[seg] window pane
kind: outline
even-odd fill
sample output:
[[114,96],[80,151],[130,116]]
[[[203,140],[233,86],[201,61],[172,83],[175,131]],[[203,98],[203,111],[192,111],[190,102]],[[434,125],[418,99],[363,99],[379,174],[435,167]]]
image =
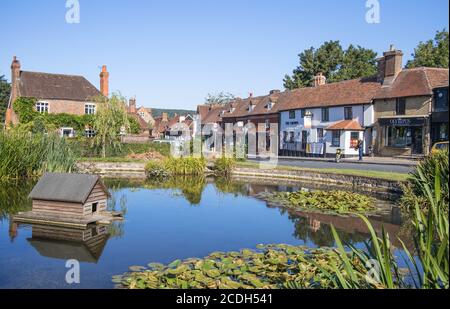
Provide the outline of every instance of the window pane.
[[322,121],[329,121],[329,109],[327,108],[323,108],[322,111]]
[[399,115],[405,115],[406,109],[406,100],[403,98],[398,98],[396,104],[396,114]]
[[340,145],[340,131],[332,131],[332,146],[335,147],[339,147]]
[[345,120],[351,120],[353,119],[352,108],[353,107],[345,107],[344,114]]
[[436,112],[444,111],[448,111],[449,101],[448,92],[448,88],[444,89],[442,89],[436,90],[435,95],[435,108],[434,108]]

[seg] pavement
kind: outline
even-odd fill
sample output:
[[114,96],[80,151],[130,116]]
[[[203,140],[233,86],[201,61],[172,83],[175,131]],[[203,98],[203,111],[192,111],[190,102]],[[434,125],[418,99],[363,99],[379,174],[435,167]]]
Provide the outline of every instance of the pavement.
[[[417,164],[417,161],[403,159],[387,158],[365,158],[362,162],[357,160],[359,158],[351,158],[341,159],[341,162],[337,163],[332,159],[328,158],[306,158],[278,157],[278,165],[296,167],[323,169],[343,169],[364,170],[388,172],[407,174],[411,172]],[[248,159],[252,161],[258,162],[261,159]]]

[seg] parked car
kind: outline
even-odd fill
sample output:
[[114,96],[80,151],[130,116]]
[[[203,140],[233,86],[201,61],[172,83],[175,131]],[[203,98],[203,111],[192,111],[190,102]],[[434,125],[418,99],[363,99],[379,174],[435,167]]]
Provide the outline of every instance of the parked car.
[[432,148],[432,153],[434,153],[440,150],[449,151],[449,141],[444,141],[446,142],[441,142],[435,143],[433,147]]

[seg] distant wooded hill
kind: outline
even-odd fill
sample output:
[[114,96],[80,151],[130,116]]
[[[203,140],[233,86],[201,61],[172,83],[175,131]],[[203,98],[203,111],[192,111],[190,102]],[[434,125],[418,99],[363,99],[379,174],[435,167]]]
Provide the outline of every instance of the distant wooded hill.
[[152,113],[153,117],[157,117],[162,115],[164,112],[167,113],[169,118],[174,117],[175,114],[180,115],[186,115],[188,114],[193,115],[197,112],[192,110],[174,109],[164,109],[152,108]]

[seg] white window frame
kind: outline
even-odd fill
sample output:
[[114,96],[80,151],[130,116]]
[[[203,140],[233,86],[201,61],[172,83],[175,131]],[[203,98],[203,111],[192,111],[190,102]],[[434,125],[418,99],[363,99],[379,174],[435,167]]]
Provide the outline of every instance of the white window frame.
[[66,137],[70,138],[73,138],[75,135],[75,130],[71,127],[62,127],[60,128],[61,134],[60,132],[61,137],[65,137],[64,135],[64,131],[66,130],[70,130],[72,132]]
[[43,101],[37,101],[35,107],[37,112],[43,114],[48,114],[50,109],[49,108],[49,102]]
[[[86,103],[85,106],[85,114],[88,115],[94,115],[96,112],[96,104],[90,103]],[[92,112],[89,112],[90,111]]]
[[85,137],[90,138],[96,137],[95,136],[95,130],[90,128],[91,129],[85,129]]

